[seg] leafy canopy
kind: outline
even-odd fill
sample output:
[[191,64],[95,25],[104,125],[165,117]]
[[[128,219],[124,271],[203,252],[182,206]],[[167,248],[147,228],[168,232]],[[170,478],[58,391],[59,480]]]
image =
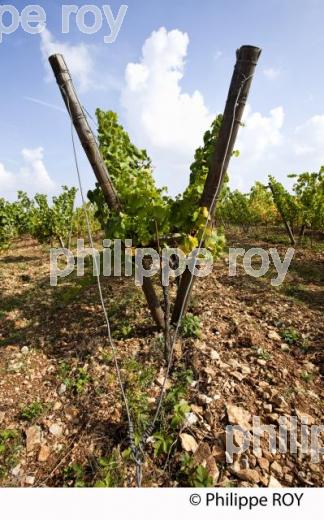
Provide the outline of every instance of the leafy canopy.
[[52,198],[52,204],[50,205],[46,194],[36,194],[34,198],[30,199],[25,192],[19,191],[17,201],[10,203],[1,198],[0,201],[0,246],[8,244],[12,238],[25,234],[29,234],[41,242],[49,242],[53,240],[58,240],[63,244],[68,237],[72,222],[76,192],[76,187],[69,188],[63,185],[62,193]]
[[[173,238],[177,235],[176,245],[182,247],[187,253],[197,246],[208,215],[206,208],[199,208],[199,204],[221,122],[221,116],[217,117],[210,129],[205,133],[203,146],[198,148],[192,165],[189,185],[183,195],[179,196],[174,200],[167,195],[166,188],[158,189],[154,181],[152,163],[145,150],[138,149],[131,141],[127,133],[119,123],[116,113],[97,110],[99,143],[102,156],[105,162],[122,204],[122,211],[119,216],[111,213],[105,204],[103,195],[98,185],[95,190],[88,192],[89,200],[97,206],[96,215],[108,236],[114,238],[132,238],[134,245],[145,245],[154,243],[156,238],[156,223],[160,234],[163,238],[171,234]],[[222,250],[224,243],[224,238],[222,234],[217,234],[213,228],[209,227],[206,234],[205,246],[214,252]]]
[[88,192],[88,199],[97,205],[96,215],[109,237],[114,238],[132,238],[134,245],[140,244],[145,245],[150,243],[155,234],[155,221],[159,222],[159,231],[164,234],[169,232],[170,214],[169,200],[165,188],[158,189],[155,184],[151,161],[145,150],[138,149],[131,141],[127,133],[118,122],[117,115],[111,111],[105,112],[98,109],[96,113],[98,120],[98,131],[100,150],[118,194],[122,202],[123,210],[119,215],[112,214],[106,206],[102,192],[98,185],[95,190]]

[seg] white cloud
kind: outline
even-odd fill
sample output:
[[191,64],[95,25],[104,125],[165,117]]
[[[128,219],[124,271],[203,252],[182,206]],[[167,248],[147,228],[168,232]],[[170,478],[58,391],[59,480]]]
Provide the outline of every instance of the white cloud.
[[324,162],[324,114],[313,116],[304,123],[296,128],[294,137],[295,141],[295,151],[297,155],[308,155],[317,157]]
[[15,198],[18,190],[26,191],[31,194],[38,192],[52,193],[57,188],[55,183],[50,177],[43,162],[44,152],[43,148],[39,147],[34,149],[30,149],[24,148],[21,153],[22,155],[23,163],[16,173],[7,170],[4,165],[0,162],[0,183],[1,189],[0,196],[3,196],[9,199]]
[[240,155],[238,159],[232,158],[229,169],[231,185],[244,191],[248,191],[249,188],[256,180],[265,181],[268,175],[271,171],[271,165],[274,159],[281,154],[285,139],[282,131],[284,123],[284,108],[280,106],[270,110],[269,115],[263,115],[259,112],[253,112],[249,104],[245,110],[243,117],[244,127],[240,128],[237,141],[235,148],[240,151]]
[[122,93],[122,103],[126,111],[127,126],[137,144],[147,149],[156,167],[156,177],[160,185],[168,183],[171,193],[176,193],[181,190],[187,185],[189,177],[189,169],[195,150],[202,142],[203,135],[213,121],[213,116],[205,105],[203,95],[197,90],[192,94],[183,92],[180,82],[184,74],[185,62],[189,41],[188,35],[178,30],[173,30],[169,32],[163,27],[153,33],[144,43],[141,60],[137,63],[129,63],[126,68],[125,75],[126,83]]
[[[146,147],[156,169],[156,177],[159,185],[167,185],[171,194],[179,193],[188,184],[189,169],[196,148],[201,144],[203,135],[208,128],[214,116],[206,106],[203,96],[198,90],[191,94],[184,91],[180,83],[183,77],[189,41],[188,35],[178,30],[167,32],[165,28],[161,28],[151,34],[144,44],[141,59],[136,63],[128,63],[125,73],[125,84],[122,94],[122,103],[125,110],[127,125],[133,139],[139,146]],[[316,115],[295,129],[289,129],[285,123],[285,112],[283,106],[278,106],[272,109],[266,114],[247,106],[243,118],[245,126],[239,129],[238,139],[235,148],[240,150],[240,158],[232,158],[229,168],[231,186],[247,192],[257,179],[266,183],[268,175],[272,174],[287,186],[293,182],[287,179],[287,175],[308,170],[315,171],[324,163],[324,115]],[[262,72],[271,79],[275,79],[280,73],[279,69],[268,68]]]
[[48,58],[51,54],[58,53],[63,54],[73,78],[77,81],[79,89],[84,92],[93,87],[94,61],[91,46],[82,43],[75,45],[68,43],[63,43],[55,40],[49,30],[45,28],[40,34],[41,40],[41,51],[44,64],[46,71],[46,79],[48,80],[52,79],[53,75],[48,64]]
[[267,78],[271,80],[275,80],[280,74],[281,73],[280,69],[271,67],[269,67],[263,69],[263,73]]
[[324,163],[324,115],[315,115],[302,124],[291,130],[285,129],[284,124],[284,111],[282,107],[278,107],[270,111],[269,116],[263,116],[259,113],[252,113],[250,107],[247,111],[245,122],[246,126],[240,129],[237,146],[241,153],[238,159],[232,159],[229,170],[232,185],[247,192],[251,186],[257,179],[264,183],[270,173],[290,188],[292,181],[286,178],[290,173],[300,173],[304,171],[317,171]]
[[258,112],[252,112],[251,107],[248,105],[243,116],[244,128],[240,130],[239,138],[237,143],[237,147],[243,155],[248,150],[250,160],[256,161],[272,147],[280,146],[284,140],[281,131],[284,121],[284,111],[282,106],[277,107],[269,111],[269,116],[265,116]]

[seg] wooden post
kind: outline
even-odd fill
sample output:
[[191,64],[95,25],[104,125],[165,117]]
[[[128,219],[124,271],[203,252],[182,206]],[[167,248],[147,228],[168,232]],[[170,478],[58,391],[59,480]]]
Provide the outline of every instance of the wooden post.
[[[109,208],[117,214],[121,211],[121,205],[106,166],[102,158],[97,144],[95,138],[79,100],[72,81],[72,78],[63,56],[60,54],[54,54],[49,57],[49,61],[62,95],[65,104],[81,143],[104,195],[105,200]],[[143,291],[145,295],[149,309],[155,322],[160,328],[164,328],[164,314],[150,278],[144,278]]]
[[66,64],[64,58],[61,54],[55,54],[49,57],[49,61],[62,95],[65,104],[81,143],[103,192],[106,201],[110,209],[114,211],[118,212],[121,210],[117,195],[105,164],[102,158],[93,134],[86,117],[75,90],[70,73]]
[[227,171],[229,163],[234,147],[239,128],[241,125],[242,117],[251,85],[254,72],[261,53],[261,48],[246,45],[237,50],[236,57],[236,62],[223,115],[223,119],[216,144],[213,158],[205,184],[203,194],[201,200],[201,206],[213,210],[215,206],[222,187],[222,182]]
[[270,181],[269,186],[269,187],[272,193],[275,204],[276,205],[281,217],[283,221],[288,235],[290,239],[292,245],[294,246],[296,245],[296,241],[291,229],[290,225],[284,213],[283,209],[279,203],[275,201],[275,194],[274,189]]
[[[200,203],[200,207],[207,207],[212,215],[214,212],[215,208],[234,147],[239,127],[240,127],[243,113],[247,98],[249,93],[253,75],[261,52],[260,48],[252,46],[242,46],[236,53],[237,58],[231,82],[224,112],[221,126],[210,168],[208,173]],[[183,309],[183,316],[187,309],[195,278],[187,269],[182,275],[172,315],[172,322],[177,323]]]

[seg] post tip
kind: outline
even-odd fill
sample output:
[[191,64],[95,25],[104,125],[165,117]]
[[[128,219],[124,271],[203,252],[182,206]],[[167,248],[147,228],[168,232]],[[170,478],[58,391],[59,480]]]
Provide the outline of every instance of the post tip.
[[242,45],[237,51],[237,58],[243,60],[248,60],[257,61],[260,56],[262,49],[259,47],[251,45]]
[[59,61],[63,61],[64,63],[64,56],[60,53],[56,53],[52,54],[48,57],[48,61],[51,63]]

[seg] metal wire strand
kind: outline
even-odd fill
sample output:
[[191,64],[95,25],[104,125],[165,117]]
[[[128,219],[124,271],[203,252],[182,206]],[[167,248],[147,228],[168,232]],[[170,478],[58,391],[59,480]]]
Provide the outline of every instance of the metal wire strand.
[[[103,296],[102,288],[100,278],[100,269],[97,264],[95,271],[100,301],[103,312],[107,330],[108,341],[112,350],[114,363],[118,381],[127,416],[129,440],[131,449],[133,454],[136,466],[136,482],[138,487],[141,487],[141,482],[142,470],[141,472],[142,459],[136,446],[135,446],[133,422],[131,418],[129,406],[124,387],[117,357],[117,353],[111,333],[111,327]],[[74,131],[73,120],[70,108],[69,100],[63,85],[59,85],[67,101],[68,111],[71,122],[71,136],[74,158],[77,174],[81,198],[86,221],[89,243],[93,251],[94,246],[90,223],[84,195],[78,159],[74,135]],[[95,257],[92,261],[96,262]]]
[[[150,425],[143,434],[140,445],[144,445],[147,440],[152,434],[156,423],[159,417],[165,394],[167,380],[169,376],[172,364],[174,348],[182,321],[187,298],[190,293],[193,281],[194,274],[193,274],[197,264],[197,256],[195,256],[194,266],[190,274],[190,281],[185,294],[174,334],[172,340],[169,357],[167,368],[160,394],[156,411],[153,419]],[[203,244],[209,220],[210,220],[214,205],[217,199],[222,182],[223,172],[228,151],[234,127],[238,102],[243,88],[246,82],[254,76],[252,75],[243,78],[235,102],[232,118],[231,126],[223,160],[217,186],[211,203],[198,247],[199,251]]]
[[[193,269],[191,271],[190,281],[185,294],[170,349],[168,363],[166,372],[159,397],[156,411],[151,423],[146,429],[141,438],[138,449],[135,445],[133,425],[130,414],[128,402],[125,392],[120,372],[116,351],[111,334],[110,324],[103,297],[100,279],[100,274],[96,268],[97,281],[100,300],[107,328],[108,339],[111,346],[118,380],[127,415],[130,444],[136,466],[136,482],[138,487],[141,487],[142,473],[142,464],[144,456],[144,446],[148,438],[152,435],[156,423],[160,414],[166,389],[166,385],[170,372],[172,364],[174,348],[182,321],[187,298],[190,292],[192,286],[194,274],[193,274],[197,264],[197,255],[194,261]],[[244,84],[254,76],[252,75],[243,79],[236,98],[232,118],[231,126],[217,187],[214,194],[208,213],[199,244],[198,251],[202,247],[215,202],[217,199],[221,185],[225,163],[233,131],[239,100]],[[93,249],[93,242],[90,224],[84,196],[75,143],[73,122],[68,99],[64,90],[64,86],[60,86],[67,100],[68,108],[71,121],[71,133],[74,156],[78,179],[81,197],[85,214],[90,245]]]

